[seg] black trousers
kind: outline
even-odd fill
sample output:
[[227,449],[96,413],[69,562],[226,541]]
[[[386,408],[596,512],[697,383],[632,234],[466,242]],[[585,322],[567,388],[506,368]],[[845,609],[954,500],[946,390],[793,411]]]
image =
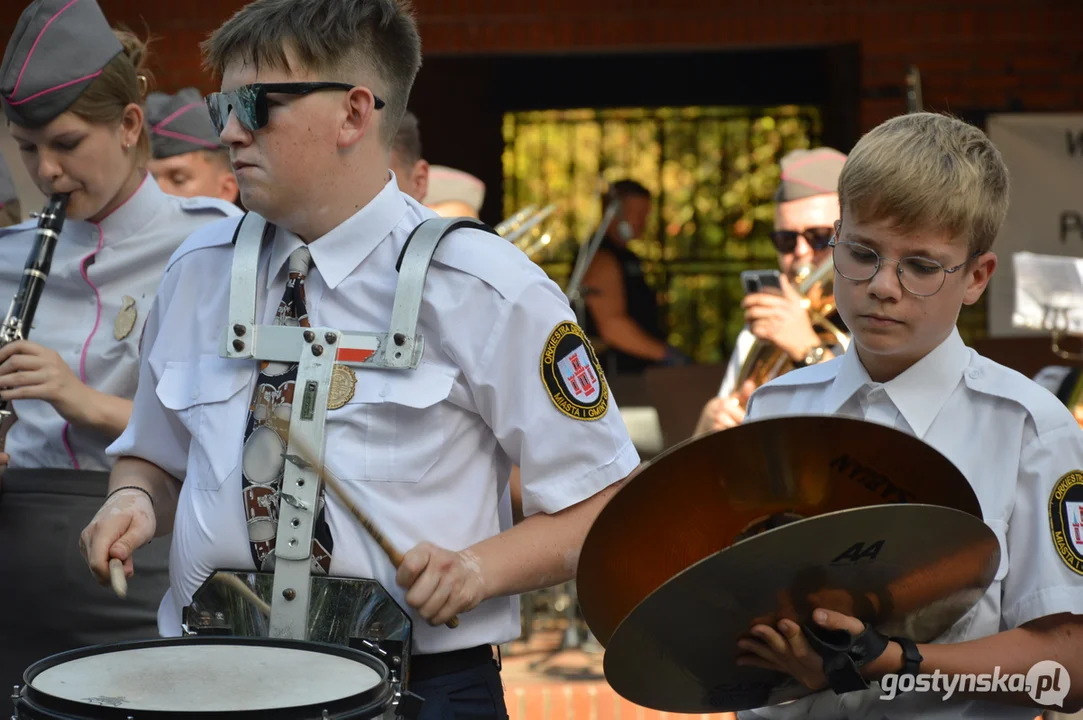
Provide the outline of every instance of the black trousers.
[[487,662],[477,666],[411,683],[410,690],[425,700],[418,720],[507,720],[508,716],[499,669],[495,662]]
[[158,538],[134,554],[135,576],[130,580],[128,598],[121,601],[110,588],[97,585],[78,548],[79,535],[101,506],[106,493],[108,473],[44,470],[8,470],[0,482],[0,573],[5,591],[0,592],[0,688],[6,698],[13,685],[22,685],[23,673],[34,663],[59,653],[87,646],[157,638],[157,608],[168,587],[169,537]]

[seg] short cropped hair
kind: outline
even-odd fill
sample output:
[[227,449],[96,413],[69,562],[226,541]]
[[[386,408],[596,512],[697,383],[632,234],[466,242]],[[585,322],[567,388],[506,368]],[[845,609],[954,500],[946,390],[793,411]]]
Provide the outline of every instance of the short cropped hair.
[[622,179],[614,182],[610,186],[610,191],[602,196],[602,207],[603,213],[608,207],[613,197],[623,200],[632,197],[640,197],[650,199],[652,196],[649,190],[641,184],[631,179]]
[[385,101],[381,138],[389,148],[407,107],[409,96],[421,62],[421,43],[411,2],[407,0],[255,0],[239,10],[201,45],[205,67],[220,78],[228,64],[239,60],[258,69],[262,66],[290,70],[285,49],[293,50],[304,69],[319,73],[328,81],[346,81],[344,75],[359,70],[373,71],[383,86],[372,89]]
[[392,148],[402,160],[404,165],[412,166],[423,158],[422,145],[419,127],[419,120],[415,114],[406,110],[393,141]]
[[1006,216],[1009,200],[1009,175],[999,151],[981,130],[961,120],[944,114],[923,112],[898,116],[881,124],[862,137],[849,155],[839,178],[839,201],[843,217],[850,213],[864,221],[888,221],[905,232],[934,229],[965,238],[972,255],[990,250]]

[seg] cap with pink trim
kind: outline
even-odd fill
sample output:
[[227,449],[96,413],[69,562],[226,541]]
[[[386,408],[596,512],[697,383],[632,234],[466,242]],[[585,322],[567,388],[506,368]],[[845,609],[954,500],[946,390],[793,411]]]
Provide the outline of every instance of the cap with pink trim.
[[102,70],[123,48],[95,0],[35,0],[21,15],[6,48],[0,70],[0,100],[8,121],[23,127],[39,127],[47,124],[70,107]]
[[195,151],[220,149],[224,147],[213,127],[207,107],[199,91],[194,88],[185,88],[173,95],[157,92],[149,94],[146,103],[146,117],[152,144],[153,158],[162,159]]
[[780,183],[775,195],[776,202],[786,202],[816,195],[838,193],[838,181],[847,156],[833,148],[821,147],[810,150],[794,150],[784,156],[780,161],[781,171]]

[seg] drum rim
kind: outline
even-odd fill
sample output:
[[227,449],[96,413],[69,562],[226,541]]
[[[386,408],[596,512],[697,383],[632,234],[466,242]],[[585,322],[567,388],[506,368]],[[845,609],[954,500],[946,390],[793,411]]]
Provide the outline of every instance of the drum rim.
[[[128,720],[137,712],[141,718],[160,720],[172,718],[258,718],[296,720],[307,710],[327,711],[334,718],[361,718],[376,717],[389,707],[394,695],[389,668],[383,661],[367,652],[339,645],[286,639],[222,636],[189,636],[112,643],[87,647],[56,654],[35,662],[23,672],[23,685],[16,700],[16,710],[21,702],[49,718],[61,718],[105,720]],[[170,710],[166,711],[134,710],[130,708],[104,706],[58,698],[35,688],[31,682],[41,673],[72,661],[127,650],[176,646],[180,645],[209,645],[254,646],[294,649],[333,655],[357,661],[367,666],[380,676],[380,682],[368,689],[330,702],[311,703],[267,710],[201,711]],[[93,708],[93,716],[84,714]]]

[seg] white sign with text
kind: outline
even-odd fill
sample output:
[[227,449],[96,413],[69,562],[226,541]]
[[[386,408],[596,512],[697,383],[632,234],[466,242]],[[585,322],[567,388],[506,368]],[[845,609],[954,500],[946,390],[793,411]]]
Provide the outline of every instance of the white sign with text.
[[988,330],[990,337],[1030,336],[1037,332],[1013,325],[1016,298],[1012,259],[1015,253],[1026,252],[1044,255],[1083,257],[1083,114],[1019,114],[993,114],[988,117],[986,131],[1001,153],[1010,174],[1010,205],[1006,220],[993,248],[1000,262],[988,288]]

